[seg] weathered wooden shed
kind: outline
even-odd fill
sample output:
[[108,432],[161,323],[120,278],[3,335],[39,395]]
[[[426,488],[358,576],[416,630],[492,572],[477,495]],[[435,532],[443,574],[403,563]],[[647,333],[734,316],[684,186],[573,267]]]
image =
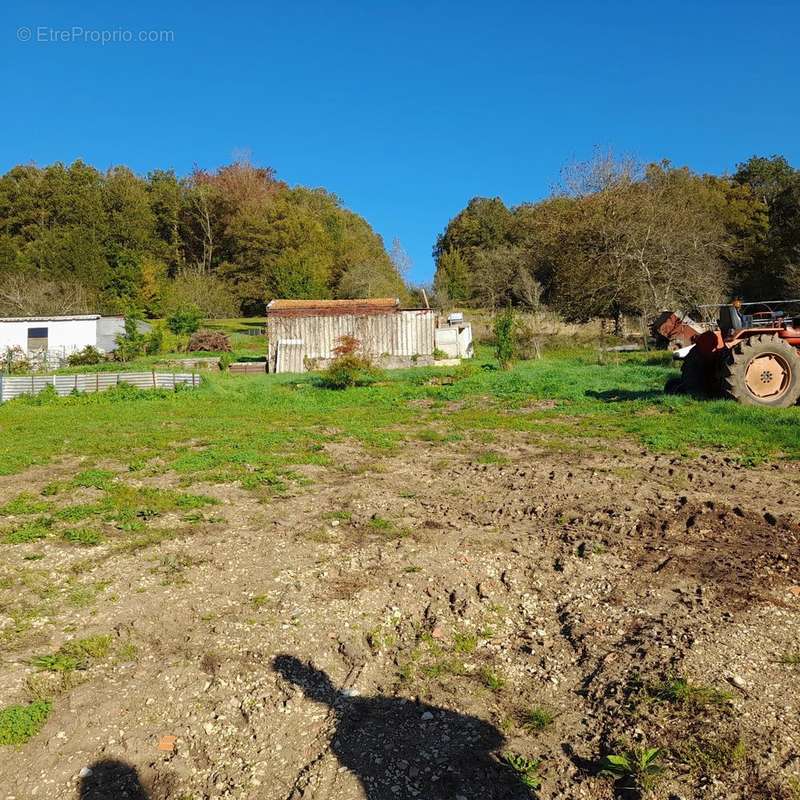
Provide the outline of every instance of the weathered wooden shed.
[[375,298],[351,300],[273,300],[267,305],[268,369],[272,372],[303,372],[311,365],[323,368],[334,356],[333,350],[341,336],[353,336],[361,342],[362,349],[387,367],[408,365],[416,358],[433,356],[436,320],[434,309],[402,309],[397,298]]

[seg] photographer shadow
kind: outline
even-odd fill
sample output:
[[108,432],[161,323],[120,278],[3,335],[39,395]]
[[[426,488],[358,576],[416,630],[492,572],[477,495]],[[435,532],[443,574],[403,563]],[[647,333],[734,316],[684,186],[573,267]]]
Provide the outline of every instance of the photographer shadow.
[[288,682],[299,687],[309,699],[328,706],[335,714],[336,728],[330,747],[342,766],[357,777],[368,800],[417,800],[421,797],[431,800],[529,800],[531,794],[519,775],[498,760],[494,754],[504,744],[504,737],[498,729],[481,719],[438,707],[387,696],[362,697],[349,695],[336,688],[325,673],[288,655],[280,655],[273,661],[274,668]]

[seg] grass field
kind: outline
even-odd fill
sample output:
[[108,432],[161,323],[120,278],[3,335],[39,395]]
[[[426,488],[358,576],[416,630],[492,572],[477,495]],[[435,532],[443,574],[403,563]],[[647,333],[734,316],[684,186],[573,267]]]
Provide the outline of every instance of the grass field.
[[[577,780],[598,800],[623,796],[598,772],[607,756],[632,762],[654,750],[672,796],[794,800],[789,756],[800,744],[786,710],[795,694],[800,613],[795,612],[800,504],[790,461],[800,458],[800,409],[766,410],[663,394],[664,383],[676,371],[667,353],[612,353],[553,340],[543,358],[500,371],[487,348],[463,365],[389,371],[371,385],[339,391],[323,388],[317,376],[207,373],[198,389],[140,390],[127,386],[92,395],[23,397],[0,406],[0,782],[18,797],[37,795],[57,775],[53,800],[73,800],[80,769],[112,756],[146,769],[150,800],[213,795],[222,781],[241,790],[224,796],[249,800],[252,785],[270,787],[271,796],[290,796],[294,786],[321,780],[327,770],[305,744],[320,697],[291,694],[290,686],[320,685],[307,663],[328,671],[334,684],[360,693],[339,696],[375,727],[325,729],[323,748],[346,742],[343,800],[390,796],[407,783],[411,797],[426,796],[419,775],[462,782],[447,795],[486,799],[566,797]],[[390,751],[415,769],[402,776],[361,759],[364,753]],[[473,738],[476,724],[499,752],[459,756],[459,742]],[[157,749],[164,736],[177,738],[175,753]],[[444,740],[450,751],[436,762],[427,758]]]
[[403,439],[418,437],[454,440],[467,431],[512,430],[538,436],[555,448],[579,448],[581,442],[633,437],[651,449],[688,456],[702,450],[722,452],[745,464],[780,458],[800,459],[800,409],[766,410],[664,395],[661,387],[674,370],[666,353],[636,353],[605,356],[605,363],[598,363],[598,353],[588,350],[554,351],[541,360],[521,363],[504,373],[487,357],[456,369],[432,368],[389,372],[378,385],[337,392],[317,387],[314,376],[271,375],[239,377],[207,375],[198,391],[182,393],[121,393],[60,399],[40,405],[36,398],[11,402],[0,408],[0,474],[9,474],[60,456],[77,455],[97,459],[125,457],[133,471],[155,457],[188,477],[205,478],[215,472],[253,475],[253,470],[268,472],[315,460],[322,441],[351,437],[369,446],[386,448]]

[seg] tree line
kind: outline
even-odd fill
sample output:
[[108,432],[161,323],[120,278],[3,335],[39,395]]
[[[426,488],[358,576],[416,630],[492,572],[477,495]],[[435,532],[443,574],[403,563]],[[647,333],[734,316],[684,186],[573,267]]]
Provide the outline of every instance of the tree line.
[[0,178],[0,315],[100,312],[125,313],[134,308],[149,316],[162,316],[184,306],[196,306],[209,317],[260,314],[271,297],[331,297],[407,296],[402,271],[407,258],[397,242],[391,252],[363,218],[345,208],[338,198],[326,190],[287,185],[271,170],[240,161],[213,171],[197,169],[182,179],[170,170],[155,170],[143,177],[122,165],[102,172],[78,160],[70,165],[58,163],[47,166],[17,165]]
[[654,315],[665,308],[688,311],[699,305],[717,303],[736,295],[748,300],[795,298],[800,294],[800,173],[781,156],[749,158],[730,176],[703,175],[665,162],[646,165],[600,152],[593,160],[566,168],[559,185],[547,199],[509,208],[498,198],[474,198],[448,225],[435,244],[435,288],[439,301],[466,303],[495,308],[509,306],[535,308],[544,302],[571,320],[628,315]]

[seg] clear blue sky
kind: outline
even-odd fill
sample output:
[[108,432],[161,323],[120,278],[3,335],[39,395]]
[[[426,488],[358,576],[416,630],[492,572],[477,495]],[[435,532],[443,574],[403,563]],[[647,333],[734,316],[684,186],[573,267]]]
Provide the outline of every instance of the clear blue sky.
[[[725,172],[750,155],[781,153],[800,166],[799,5],[789,2],[505,2],[421,2],[374,0],[327,2],[116,2],[107,2],[5,3],[0,15],[0,73],[3,87],[0,170],[18,163],[82,159],[102,169],[121,162],[142,173],[160,166],[185,174],[196,164],[213,169],[246,150],[255,163],[273,166],[285,181],[329,188],[370,221],[388,243],[398,236],[414,261],[413,279],[428,280],[432,273],[431,248],[437,234],[473,195],[500,196],[510,205],[546,196],[566,161],[589,158],[597,145],[651,160],[666,158],[701,171]],[[135,41],[93,42],[104,31],[130,31]],[[139,43],[138,33],[172,31],[172,42]],[[68,42],[54,40],[75,26],[87,32]]]

